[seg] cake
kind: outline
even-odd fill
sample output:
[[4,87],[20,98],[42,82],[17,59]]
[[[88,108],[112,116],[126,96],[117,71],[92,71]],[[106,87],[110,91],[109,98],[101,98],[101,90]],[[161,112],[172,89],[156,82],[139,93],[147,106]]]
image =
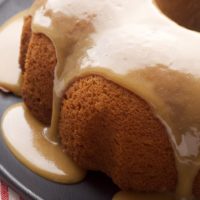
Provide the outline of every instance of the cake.
[[[186,20],[191,13],[186,12],[192,5],[195,9],[200,7],[200,3],[196,1],[173,1],[157,0],[157,6],[150,1],[141,0],[125,1],[117,0],[109,2],[105,0],[101,2],[87,0],[84,5],[80,0],[68,1],[58,1],[48,0],[47,2],[37,1],[33,7],[30,15],[25,18],[21,41],[20,58],[20,63],[23,75],[22,94],[25,103],[33,115],[41,122],[48,126],[52,125],[52,108],[58,112],[56,124],[61,142],[67,154],[80,166],[85,169],[105,172],[122,190],[129,190],[147,192],[180,192],[176,185],[180,185],[180,176],[179,160],[190,156],[175,155],[180,153],[169,132],[171,128],[175,132],[179,129],[187,130],[193,124],[184,116],[196,111],[182,108],[185,103],[196,105],[196,101],[184,98],[189,94],[192,98],[192,92],[188,91],[186,86],[192,86],[193,92],[197,95],[199,83],[193,76],[193,70],[199,69],[196,64],[199,60],[195,53],[189,53],[190,47],[194,49],[200,42],[198,33],[186,29],[178,25],[164,15],[158,7],[167,15],[182,26],[199,31],[199,13],[195,12],[193,20]],[[188,190],[192,190],[195,197],[200,198],[200,176],[199,167],[191,182],[192,186]],[[128,72],[126,63],[131,64],[136,73],[125,76],[122,71]],[[191,63],[191,71],[182,66],[174,67],[174,65],[186,65]],[[166,115],[166,109],[161,110],[163,102],[170,110]],[[125,53],[126,48],[135,54],[133,59],[131,54]],[[185,123],[182,127],[175,127],[175,118],[179,125]],[[177,8],[181,10],[181,15],[176,15]],[[82,65],[81,69],[75,70],[76,65]],[[121,66],[115,70],[113,64]],[[173,120],[167,119],[169,112]],[[177,42],[181,47],[175,46],[173,42]],[[142,65],[147,68],[140,69],[138,65]],[[181,43],[191,37],[191,41]],[[110,53],[110,45],[113,49],[114,53]],[[178,58],[186,54],[183,60]],[[192,120],[198,123],[198,117]],[[140,10],[138,14],[135,6]],[[180,194],[184,196],[188,198],[187,194]],[[124,24],[129,17],[130,21]],[[151,84],[156,87],[152,90]],[[105,64],[105,69],[100,69]],[[137,51],[131,49],[136,49],[142,47]],[[63,81],[67,82],[63,87]],[[160,96],[154,92],[160,92]],[[108,21],[102,23],[103,19]],[[144,85],[139,87],[138,83]],[[65,74],[69,74],[66,79]],[[179,120],[183,116],[183,121]],[[192,159],[189,161],[196,162]],[[138,60],[134,60],[138,56]]]

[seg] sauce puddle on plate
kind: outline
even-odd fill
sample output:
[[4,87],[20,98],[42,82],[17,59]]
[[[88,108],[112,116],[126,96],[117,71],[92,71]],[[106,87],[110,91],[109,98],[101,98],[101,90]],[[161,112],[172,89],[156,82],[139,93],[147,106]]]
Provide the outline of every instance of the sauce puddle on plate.
[[10,107],[4,114],[2,118],[1,125],[2,133],[5,141],[7,145],[11,151],[16,157],[19,160],[26,166],[34,172],[50,180],[62,183],[75,183],[81,181],[85,176],[85,171],[78,167],[63,151],[59,144],[53,143],[46,138],[45,133],[45,127],[34,118],[23,103],[19,103]]

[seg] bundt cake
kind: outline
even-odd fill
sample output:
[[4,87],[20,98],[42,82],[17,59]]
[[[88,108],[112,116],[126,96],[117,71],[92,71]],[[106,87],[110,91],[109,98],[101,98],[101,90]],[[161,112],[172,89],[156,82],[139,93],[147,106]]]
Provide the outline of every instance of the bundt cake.
[[192,193],[200,199],[199,146],[200,110],[198,105],[200,100],[199,59],[198,53],[200,42],[200,34],[180,26],[168,18],[169,17],[181,25],[194,30],[200,31],[199,14],[200,4],[198,0],[158,0],[154,3],[150,0],[120,0],[106,1],[88,0],[84,1],[78,0],[38,0],[33,6],[29,15],[25,19],[21,40],[20,61],[23,76],[22,95],[25,103],[33,115],[41,122],[48,126],[57,127],[62,145],[68,155],[83,168],[89,170],[98,170],[108,174],[121,189],[148,192],[176,192],[178,198],[190,198]]

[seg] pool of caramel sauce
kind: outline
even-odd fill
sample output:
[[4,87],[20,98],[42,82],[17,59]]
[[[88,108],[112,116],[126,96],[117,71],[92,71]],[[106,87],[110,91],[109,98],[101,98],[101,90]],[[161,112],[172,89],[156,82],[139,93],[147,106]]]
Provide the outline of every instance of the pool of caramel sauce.
[[8,147],[18,159],[30,169],[40,175],[46,178],[57,182],[64,183],[75,183],[81,181],[85,176],[85,171],[78,167],[63,151],[60,145],[52,142],[46,139],[44,128],[45,129],[44,125],[38,122],[30,113],[26,107],[23,103],[19,103],[10,107],[4,114],[1,121],[1,128],[3,135],[5,141]]
[[[78,0],[59,1],[51,0],[41,0],[31,8],[30,13],[33,17],[32,30],[47,35],[53,43],[56,49],[58,62],[55,70],[53,114],[51,126],[46,137],[53,142],[57,142],[57,125],[59,113],[59,108],[62,95],[65,89],[70,82],[78,77],[90,74],[100,74],[139,95],[151,105],[156,115],[165,126],[174,151],[178,176],[178,182],[176,192],[173,198],[167,194],[142,194],[121,192],[114,197],[116,199],[171,199],[193,199],[192,192],[192,188],[193,182],[200,168],[200,144],[199,140],[200,134],[200,72],[199,68],[200,58],[198,54],[200,46],[200,34],[196,32],[186,29],[178,25],[164,15],[152,0],[115,0],[111,1],[105,0],[100,1],[88,0],[84,1]],[[9,147],[15,146],[15,141]],[[19,150],[15,149],[14,154]]]

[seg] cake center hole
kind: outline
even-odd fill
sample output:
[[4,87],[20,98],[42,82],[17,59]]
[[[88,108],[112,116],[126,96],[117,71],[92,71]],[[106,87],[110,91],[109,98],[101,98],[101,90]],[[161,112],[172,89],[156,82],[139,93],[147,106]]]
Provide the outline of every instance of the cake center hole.
[[189,29],[200,32],[200,1],[198,0],[155,0],[155,1],[162,12],[174,21],[180,25]]

